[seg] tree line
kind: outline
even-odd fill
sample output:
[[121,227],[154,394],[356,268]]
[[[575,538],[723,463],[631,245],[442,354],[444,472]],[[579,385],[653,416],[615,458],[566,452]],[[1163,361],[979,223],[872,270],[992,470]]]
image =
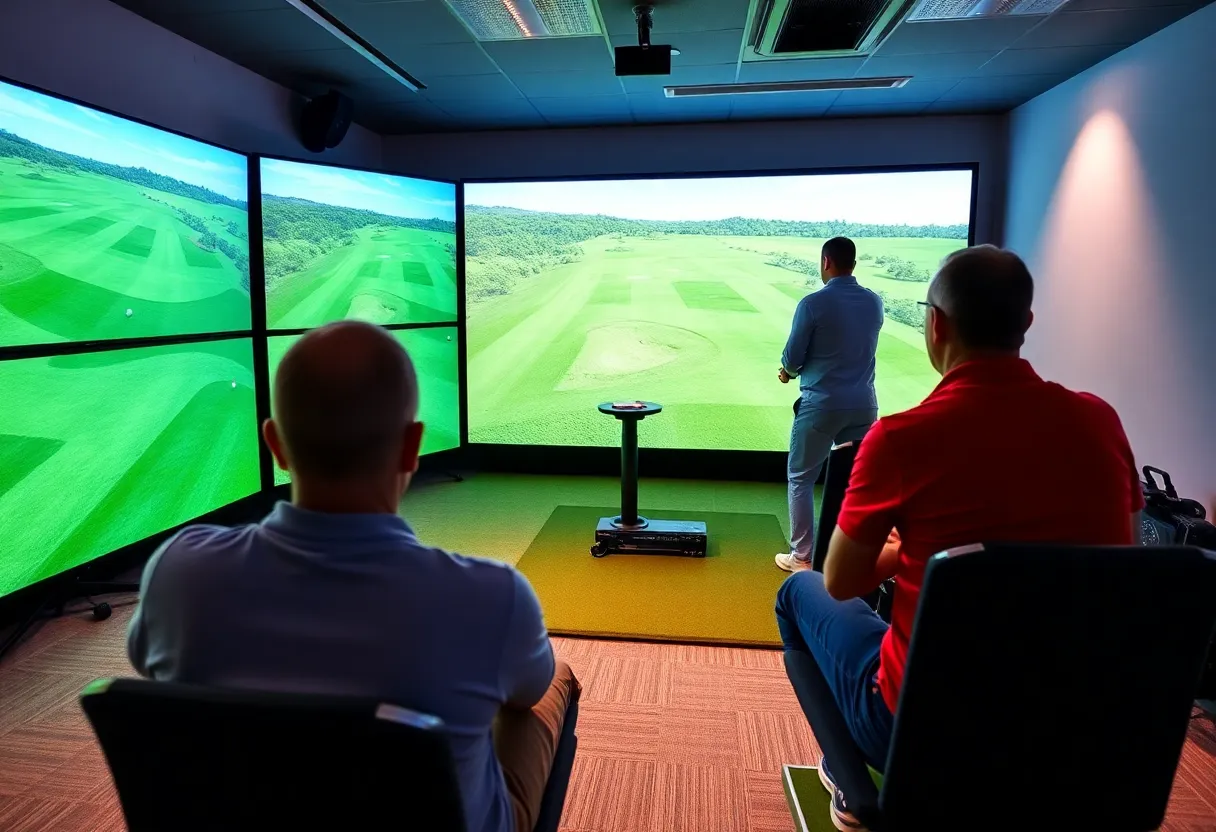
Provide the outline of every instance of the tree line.
[[192,184],[140,167],[126,167],[102,162],[52,149],[30,141],[0,128],[0,156],[15,157],[67,171],[78,170],[106,176],[128,182],[132,184],[205,202],[247,210],[247,202],[230,198],[204,187]]
[[925,318],[924,311],[916,301],[908,298],[894,297],[884,290],[877,290],[877,294],[882,298],[885,317],[889,318],[912,327],[923,333],[925,329]]
[[[250,289],[250,274],[248,253],[229,241],[215,234],[202,218],[183,209],[177,208],[175,210],[180,220],[191,229],[199,233],[198,246],[209,251],[218,251],[231,260],[240,274],[240,284],[247,293]],[[229,231],[234,223],[229,223]]]

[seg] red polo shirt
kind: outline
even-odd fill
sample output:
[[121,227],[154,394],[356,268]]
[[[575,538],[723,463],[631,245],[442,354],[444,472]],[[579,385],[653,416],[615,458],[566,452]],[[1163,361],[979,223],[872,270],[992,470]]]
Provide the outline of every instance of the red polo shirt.
[[920,406],[879,420],[862,441],[838,520],[838,527],[854,541],[881,545],[894,526],[901,539],[891,626],[882,643],[878,684],[892,713],[897,706],[916,607],[928,558],[948,548],[980,542],[1045,542],[1104,545],[1131,543],[1130,515],[1144,506],[1132,452],[1116,412],[1101,399],[1041,380],[1027,361],[1015,357],[973,360],[951,370]]

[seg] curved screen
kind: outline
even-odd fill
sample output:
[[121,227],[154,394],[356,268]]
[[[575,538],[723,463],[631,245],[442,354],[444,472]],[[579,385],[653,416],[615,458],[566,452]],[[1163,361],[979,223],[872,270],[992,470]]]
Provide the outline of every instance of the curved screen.
[[247,158],[242,155],[14,85],[0,83],[0,347],[10,346],[245,330],[250,328]]
[[351,317],[382,325],[457,321],[455,184],[304,163],[261,159],[262,212],[266,285],[267,325],[269,329],[304,329]]
[[0,596],[74,567],[257,492],[260,484],[251,339],[246,338],[0,361],[0,521],[0,538],[7,556],[0,558]]
[[855,240],[858,250],[857,280],[883,297],[886,317],[878,345],[876,383],[881,414],[917,405],[939,380],[926,358],[921,307],[929,278],[945,255],[967,245],[971,220],[972,171],[953,170],[852,174],[465,184],[465,253],[468,359],[469,442],[535,445],[618,445],[620,427],[595,409],[600,402],[642,399],[662,403],[664,412],[640,425],[641,442],[646,447],[786,451],[797,386],[778,383],[777,372],[797,302],[820,287],[820,248],[827,238],[843,234]]

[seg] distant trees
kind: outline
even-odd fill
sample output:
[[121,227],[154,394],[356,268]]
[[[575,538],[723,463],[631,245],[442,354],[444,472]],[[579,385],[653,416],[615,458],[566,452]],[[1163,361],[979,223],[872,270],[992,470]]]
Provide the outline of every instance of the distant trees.
[[910,326],[923,333],[925,328],[925,318],[924,311],[916,301],[908,298],[892,297],[890,293],[879,289],[877,293],[882,298],[885,317]]
[[21,158],[66,171],[84,171],[107,176],[152,189],[209,203],[229,206],[247,211],[247,202],[229,198],[204,187],[192,184],[142,168],[125,167],[106,163],[48,148],[25,139],[0,128],[0,156]]
[[895,256],[884,255],[879,257],[874,261],[876,265],[884,267],[887,275],[893,279],[917,282],[927,282],[932,278],[929,270],[921,267],[909,260]]
[[250,290],[250,276],[248,252],[215,233],[202,218],[183,209],[175,209],[178,217],[183,223],[200,235],[197,241],[199,247],[209,251],[218,251],[232,261],[240,275],[240,283],[245,292]]
[[765,263],[805,275],[811,279],[820,278],[819,264],[809,260],[795,257],[787,253],[779,252],[771,255],[770,259]]
[[247,229],[242,227],[234,221],[229,221],[225,228],[228,233],[237,239],[247,240]]

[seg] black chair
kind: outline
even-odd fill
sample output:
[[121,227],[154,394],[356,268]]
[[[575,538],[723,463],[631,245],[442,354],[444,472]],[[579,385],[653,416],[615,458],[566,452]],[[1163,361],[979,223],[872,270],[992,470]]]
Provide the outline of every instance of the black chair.
[[827,460],[820,508],[811,560],[813,570],[822,572],[830,540],[836,524],[858,449],[861,441],[849,441],[833,446]]
[[852,813],[871,830],[1092,829],[1108,832],[1145,832],[1161,825],[1182,748],[1206,651],[1216,625],[1216,556],[1195,548],[1067,547],[1044,545],[985,545],[966,547],[935,556],[928,565],[915,620],[890,751],[880,789],[874,781],[813,658],[797,650],[785,653],[787,670],[804,711]]
[[[135,679],[113,679],[94,682],[81,693],[81,702],[106,756],[130,832],[215,832],[219,830],[424,828],[438,832],[459,832],[465,829],[461,796],[447,739],[440,719],[374,700],[332,696],[224,690]],[[537,829],[556,831],[574,754],[575,704],[571,708]]]

